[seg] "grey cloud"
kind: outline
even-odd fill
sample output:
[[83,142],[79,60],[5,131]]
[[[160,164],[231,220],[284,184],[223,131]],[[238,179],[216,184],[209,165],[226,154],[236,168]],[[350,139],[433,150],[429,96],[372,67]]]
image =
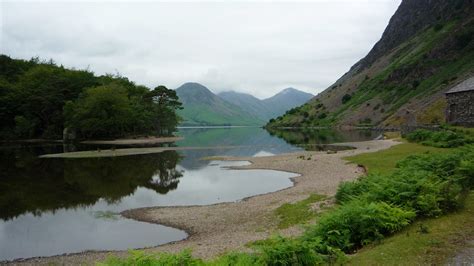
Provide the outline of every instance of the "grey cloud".
[[61,2],[0,2],[1,26],[0,53],[27,59],[35,55],[47,59],[52,58],[57,62],[69,67],[84,68],[88,66],[98,74],[119,72],[140,84],[153,87],[161,83],[173,89],[187,81],[199,81],[216,92],[231,89],[251,93],[261,98],[267,97],[290,85],[315,94],[328,86],[349,69],[351,65],[365,55],[380,37],[391,16],[401,0],[365,0],[341,1],[288,2],[280,3],[258,2],[195,2],[191,3],[143,2]]

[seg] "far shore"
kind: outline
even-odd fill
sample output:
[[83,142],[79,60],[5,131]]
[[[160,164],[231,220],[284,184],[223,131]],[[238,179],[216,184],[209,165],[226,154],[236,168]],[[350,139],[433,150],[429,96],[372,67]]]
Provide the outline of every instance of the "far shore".
[[114,157],[122,156],[139,155],[159,153],[167,151],[197,150],[222,149],[228,149],[244,147],[251,147],[249,146],[189,146],[184,147],[154,147],[132,148],[111,149],[82,151],[74,152],[70,152],[40,155],[39,158],[61,158],[70,159],[91,158]]
[[[351,146],[355,149],[331,153],[316,151],[304,151],[265,157],[221,157],[220,160],[229,160],[250,161],[252,165],[242,166],[237,169],[261,169],[276,170],[296,173],[301,175],[293,178],[294,186],[275,192],[254,196],[235,202],[229,202],[199,206],[186,206],[152,207],[129,210],[122,212],[123,216],[140,221],[166,225],[185,230],[190,235],[187,239],[155,247],[142,249],[148,252],[178,252],[184,249],[191,249],[194,255],[207,259],[231,250],[243,251],[247,250],[246,244],[253,241],[265,239],[275,234],[287,236],[295,236],[301,234],[302,228],[298,225],[285,229],[277,229],[278,218],[274,214],[275,209],[285,203],[293,203],[304,199],[314,193],[331,197],[336,193],[338,185],[343,181],[354,180],[365,173],[365,169],[354,164],[348,163],[344,158],[352,155],[383,150],[400,143],[393,140],[374,140],[370,141],[347,143],[342,143],[338,145]],[[81,253],[48,257],[35,258],[13,261],[12,264],[23,265],[48,265],[52,264],[71,265],[85,264],[90,265],[105,259],[110,255],[122,257],[127,255],[128,251],[86,251]],[[301,155],[311,159],[301,159]]]
[[153,137],[125,139],[105,140],[91,140],[81,141],[80,143],[84,144],[103,145],[149,145],[163,143],[170,143],[185,139],[182,137],[173,136],[171,137]]

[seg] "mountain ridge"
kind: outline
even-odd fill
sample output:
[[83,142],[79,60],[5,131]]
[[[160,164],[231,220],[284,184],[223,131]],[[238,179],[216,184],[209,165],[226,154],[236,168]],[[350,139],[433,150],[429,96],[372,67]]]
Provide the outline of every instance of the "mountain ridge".
[[264,125],[270,118],[280,116],[286,111],[294,107],[302,104],[314,97],[312,94],[300,91],[294,88],[287,88],[268,98],[261,100],[250,94],[233,91],[226,91],[215,94],[206,87],[201,84],[194,82],[188,82],[176,89],[177,94],[182,102],[184,109],[178,112],[184,119],[182,125]]
[[217,95],[225,100],[241,107],[246,110],[248,110],[252,113],[256,114],[265,121],[283,114],[287,111],[308,101],[315,96],[313,95],[290,87],[284,89],[272,96],[261,100],[249,94],[232,91],[221,92]]
[[382,36],[365,57],[356,62],[351,68],[334,83],[307,103],[294,109],[282,117],[267,124],[268,127],[295,126],[299,127],[314,126],[374,126],[389,127],[405,125],[436,124],[444,122],[444,111],[447,104],[443,93],[474,74],[474,15],[472,1],[410,0],[403,0],[390,21]]
[[254,126],[263,124],[263,120],[243,110],[239,107],[222,99],[210,91],[207,87],[195,82],[186,82],[175,90],[180,100],[183,104],[184,109],[177,112],[183,119],[181,125],[217,125],[224,126],[231,125]]

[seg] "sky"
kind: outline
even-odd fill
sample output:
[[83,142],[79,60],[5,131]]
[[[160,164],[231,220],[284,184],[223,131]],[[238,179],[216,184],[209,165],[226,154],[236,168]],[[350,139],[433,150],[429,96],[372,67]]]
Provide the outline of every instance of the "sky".
[[69,68],[88,69],[99,75],[109,73],[122,75],[137,83],[153,88],[159,85],[174,89],[186,82],[199,82],[215,92],[233,90],[251,94],[259,98],[269,97],[287,87],[292,87],[315,94],[330,86],[355,63],[367,54],[380,37],[401,0],[321,0],[299,2],[245,1],[208,2],[108,1],[15,1],[0,0],[0,53],[16,58],[27,59],[37,56],[43,59],[50,59]]

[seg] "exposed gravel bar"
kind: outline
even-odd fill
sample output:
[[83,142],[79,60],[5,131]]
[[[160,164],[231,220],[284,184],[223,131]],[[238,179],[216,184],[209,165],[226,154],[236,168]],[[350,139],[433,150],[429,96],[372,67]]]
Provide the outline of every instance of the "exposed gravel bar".
[[[312,193],[328,195],[334,195],[340,182],[355,179],[364,173],[364,169],[344,160],[343,157],[368,152],[373,152],[388,148],[399,143],[392,140],[377,140],[371,141],[340,144],[354,147],[357,149],[342,151],[332,154],[321,152],[306,151],[266,157],[233,158],[227,157],[222,159],[229,160],[244,160],[251,161],[252,165],[238,167],[242,169],[271,169],[299,173],[298,177],[294,178],[294,186],[280,191],[251,197],[238,202],[224,203],[202,206],[166,207],[153,207],[128,210],[121,213],[126,217],[148,222],[166,225],[186,230],[190,236],[184,240],[144,250],[153,252],[176,252],[190,247],[194,255],[204,258],[209,258],[230,250],[245,250],[245,243],[265,238],[277,233],[284,235],[296,235],[301,233],[301,228],[297,226],[283,230],[277,230],[277,219],[273,214],[275,209],[285,203],[298,201],[306,198]],[[65,265],[92,264],[96,261],[104,260],[108,255],[127,256],[127,251],[114,251],[112,252],[90,252],[41,258],[36,258],[11,262],[20,265],[56,264]],[[306,159],[301,159],[300,155],[304,155]]]
[[184,139],[181,137],[150,137],[146,138],[127,139],[105,140],[94,140],[82,141],[81,143],[85,144],[104,145],[151,145],[161,143],[169,143],[178,141]]

